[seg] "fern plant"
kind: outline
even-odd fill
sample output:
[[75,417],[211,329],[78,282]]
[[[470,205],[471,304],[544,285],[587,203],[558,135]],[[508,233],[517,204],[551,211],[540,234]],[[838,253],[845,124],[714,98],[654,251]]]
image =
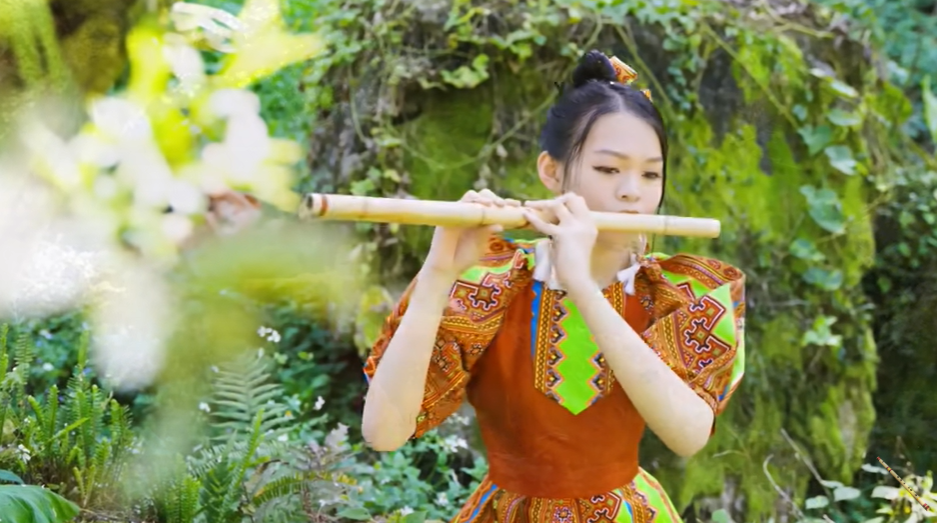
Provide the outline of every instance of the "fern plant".
[[314,441],[304,445],[295,438],[298,428],[284,401],[285,395],[280,384],[272,382],[268,371],[269,361],[261,354],[239,361],[217,371],[208,405],[212,406],[210,430],[203,443],[188,457],[178,459],[175,474],[151,496],[159,520],[179,522],[243,522],[325,521],[339,509],[351,505],[348,493],[355,488],[351,479],[342,472],[341,464],[350,451],[344,440],[345,427],[340,427],[325,439],[324,446]]
[[11,359],[8,345],[9,325],[1,325],[0,330],[0,426],[3,430],[0,446],[0,467],[12,470],[30,483],[50,486],[63,496],[78,501],[83,508],[112,502],[119,492],[126,454],[135,444],[128,411],[96,384],[86,367],[89,336],[85,331],[78,348],[78,362],[63,392],[54,385],[47,391],[36,396],[29,392],[27,386],[34,354],[32,342],[22,331],[16,338]]

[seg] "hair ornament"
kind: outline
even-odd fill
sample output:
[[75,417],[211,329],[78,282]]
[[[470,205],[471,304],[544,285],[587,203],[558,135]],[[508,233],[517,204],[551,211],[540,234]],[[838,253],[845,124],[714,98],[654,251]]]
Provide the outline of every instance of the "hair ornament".
[[[608,57],[611,64],[615,71],[617,81],[622,84],[628,85],[634,82],[638,76],[636,71],[626,63],[614,56]],[[652,101],[651,91],[647,89],[640,90],[648,99]]]

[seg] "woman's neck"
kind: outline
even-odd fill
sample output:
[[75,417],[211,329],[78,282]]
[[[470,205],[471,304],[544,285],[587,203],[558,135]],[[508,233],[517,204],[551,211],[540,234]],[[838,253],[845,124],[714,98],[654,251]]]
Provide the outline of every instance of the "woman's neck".
[[594,247],[591,259],[592,263],[591,273],[594,280],[603,288],[615,281],[619,272],[631,266],[633,261],[632,259],[635,251],[631,245],[618,243],[612,244],[597,242]]

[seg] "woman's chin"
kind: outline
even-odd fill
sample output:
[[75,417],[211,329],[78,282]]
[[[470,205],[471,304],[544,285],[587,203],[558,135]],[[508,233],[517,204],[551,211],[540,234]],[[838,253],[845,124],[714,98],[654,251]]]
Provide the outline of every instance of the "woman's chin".
[[596,238],[596,245],[600,245],[607,248],[615,247],[625,249],[631,249],[637,246],[641,240],[641,235],[633,233],[609,232],[599,232]]

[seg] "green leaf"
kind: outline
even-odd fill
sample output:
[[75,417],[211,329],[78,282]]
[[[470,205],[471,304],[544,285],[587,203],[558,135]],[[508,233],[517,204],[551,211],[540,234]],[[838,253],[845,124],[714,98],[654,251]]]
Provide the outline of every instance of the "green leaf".
[[801,121],[805,121],[808,115],[808,111],[806,107],[800,104],[797,104],[792,107],[792,113]]
[[834,317],[826,316],[816,318],[811,329],[804,333],[801,343],[804,347],[811,345],[834,347],[841,345],[842,337],[832,333],[832,325],[838,320]]
[[862,122],[862,118],[858,115],[854,113],[845,111],[837,108],[830,111],[827,115],[828,120],[836,126],[845,127],[850,127],[858,125]]
[[0,487],[0,515],[3,515],[3,522],[26,523],[60,523],[69,522],[77,516],[80,510],[76,504],[47,489],[38,486],[28,485],[5,485]]
[[732,523],[734,522],[728,512],[724,509],[719,509],[712,513],[711,519],[713,523],[726,524]]
[[929,76],[925,75],[922,84],[922,98],[924,109],[924,119],[931,135],[932,141],[937,142],[937,98],[931,89],[930,80]]
[[858,498],[861,494],[860,490],[852,487],[846,486],[842,486],[835,489],[833,494],[835,501],[852,500]]
[[16,484],[24,484],[24,481],[18,476],[12,472],[8,470],[0,470],[0,481],[13,483]]
[[830,144],[832,140],[832,128],[826,125],[821,125],[814,128],[813,126],[805,126],[799,129],[798,132],[808,147],[808,151],[811,156],[816,154]]
[[801,193],[806,197],[808,205],[808,212],[815,222],[826,231],[835,234],[842,234],[845,230],[845,218],[842,212],[841,205],[836,194],[832,190],[826,189],[818,189],[812,186],[801,186]]
[[354,521],[361,521],[363,522],[372,520],[371,514],[366,509],[359,507],[351,507],[342,509],[338,512],[338,516]]
[[838,481],[834,481],[824,480],[820,482],[824,486],[828,488],[839,488],[844,486],[844,484]]
[[838,94],[846,98],[855,98],[858,96],[858,92],[854,88],[847,84],[837,79],[833,79],[830,83],[831,89]]
[[818,250],[813,242],[810,240],[802,238],[798,238],[793,241],[789,249],[792,255],[800,259],[810,262],[821,262],[825,259],[825,255]]
[[416,511],[405,516],[403,520],[404,523],[421,523],[427,521],[427,513],[423,511]]
[[843,274],[841,270],[827,270],[815,267],[811,267],[804,273],[803,278],[805,281],[822,289],[828,291],[834,291],[840,288],[843,283]]
[[805,500],[805,505],[806,509],[818,509],[826,507],[829,505],[828,497],[821,495]]
[[889,500],[893,500],[898,497],[901,490],[897,488],[890,486],[876,486],[873,490],[871,494],[871,498],[879,498]]
[[838,145],[827,147],[824,151],[829,159],[832,166],[839,171],[850,176],[855,174],[857,163],[853,157],[851,149],[846,146]]

